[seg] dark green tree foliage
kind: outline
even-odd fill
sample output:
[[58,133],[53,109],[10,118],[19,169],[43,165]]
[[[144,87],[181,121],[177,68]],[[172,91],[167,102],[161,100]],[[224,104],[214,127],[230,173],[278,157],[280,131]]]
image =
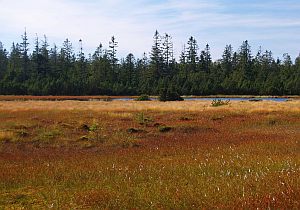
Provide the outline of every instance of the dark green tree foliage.
[[195,72],[197,68],[197,63],[199,59],[198,54],[198,45],[196,40],[192,37],[191,36],[187,43],[188,48],[186,53],[187,53],[186,57],[187,65],[189,71]]
[[4,48],[3,44],[0,41],[0,81],[5,77],[3,76],[7,73],[8,61],[7,52]]
[[21,81],[24,82],[28,79],[29,75],[29,70],[30,66],[28,53],[29,49],[28,46],[29,46],[27,34],[26,29],[23,36],[22,34],[22,43],[20,44],[20,48],[22,60],[22,66],[21,77]]
[[163,59],[163,64],[162,77],[166,78],[167,76],[168,78],[170,77],[172,73],[172,69],[174,69],[174,65],[175,61],[174,58],[174,53],[173,48],[172,37],[168,34],[164,34],[166,35],[162,38],[164,39],[163,44],[163,49],[162,53]]
[[167,82],[169,81],[165,81],[164,87],[160,90],[159,96],[159,100],[162,101],[183,101],[183,98],[179,95],[178,91],[177,91],[175,86],[171,84],[172,85],[167,85],[171,83]]
[[[213,61],[208,43],[199,53],[199,47],[195,37],[190,37],[183,49],[178,62],[174,58],[172,37],[168,34],[161,36],[157,30],[153,38],[153,43],[149,58],[145,52],[141,58],[136,58],[131,52],[124,58],[118,59],[117,53],[118,43],[113,35],[106,50],[101,43],[92,55],[86,56],[83,47],[83,40],[79,39],[78,47],[74,48],[80,50],[75,51],[69,39],[65,40],[60,48],[55,45],[51,48],[45,35],[43,39],[36,38],[34,44],[29,45],[26,30],[22,36],[21,43],[13,43],[9,53],[0,42],[0,94],[62,95],[139,95],[143,94],[154,95],[160,95],[161,101],[172,100],[181,100],[180,95],[240,94],[273,95],[300,95],[300,56],[293,62],[289,54],[284,54],[282,60],[274,59],[271,51],[259,51],[253,55],[248,41],[244,41],[236,53],[231,45],[227,45],[220,60]],[[32,52],[28,47],[32,46]]]
[[154,81],[159,79],[163,74],[163,57],[162,42],[161,37],[158,31],[156,31],[153,38],[154,40],[150,56],[151,61],[150,62],[150,82],[154,82]]
[[9,60],[6,74],[4,75],[3,84],[3,93],[1,94],[26,94],[26,90],[24,82],[24,69],[21,49],[19,44],[14,44],[13,42],[9,58]]

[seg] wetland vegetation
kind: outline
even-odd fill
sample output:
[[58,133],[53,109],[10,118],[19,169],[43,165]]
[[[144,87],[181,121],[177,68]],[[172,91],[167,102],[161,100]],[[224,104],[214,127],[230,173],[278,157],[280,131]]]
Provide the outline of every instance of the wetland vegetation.
[[240,102],[234,101],[225,106],[212,106],[210,101],[185,101],[181,102],[135,101],[122,102],[118,101],[104,102],[70,101],[0,101],[0,208],[9,209],[44,209],[48,208],[61,209],[74,209],[78,208],[91,209],[160,209],[238,208],[251,209],[300,209],[300,183],[299,179],[300,167],[300,101],[274,102],[270,101],[258,102]]

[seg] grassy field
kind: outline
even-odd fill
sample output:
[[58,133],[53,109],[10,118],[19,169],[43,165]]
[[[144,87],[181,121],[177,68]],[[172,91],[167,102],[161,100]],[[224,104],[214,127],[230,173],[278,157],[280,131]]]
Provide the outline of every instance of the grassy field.
[[300,100],[285,102],[232,102],[227,106],[212,107],[210,101],[156,102],[114,101],[110,102],[76,101],[0,101],[0,209],[218,209],[300,209]]

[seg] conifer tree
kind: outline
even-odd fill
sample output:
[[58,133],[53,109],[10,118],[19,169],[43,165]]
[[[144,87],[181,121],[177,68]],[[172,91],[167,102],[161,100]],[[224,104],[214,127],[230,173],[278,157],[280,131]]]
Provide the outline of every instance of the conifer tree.
[[199,59],[198,56],[198,45],[196,40],[191,36],[188,41],[187,46],[187,54],[186,58],[187,60],[188,70],[191,71],[195,72],[197,67],[197,63]]
[[8,60],[8,56],[7,58],[8,53],[4,47],[1,41],[0,43],[0,82],[4,77],[4,76],[7,72]]
[[156,30],[153,38],[154,40],[150,56],[151,59],[150,64],[151,64],[152,78],[150,79],[154,79],[157,80],[161,77],[162,73],[163,63],[163,57],[162,42],[161,37],[158,31]]
[[163,63],[162,77],[167,77],[171,76],[171,69],[172,65],[174,62],[174,54],[173,47],[172,38],[167,32],[163,38],[164,40],[162,45],[163,45],[162,49]]
[[108,55],[110,60],[113,67],[115,67],[118,61],[116,54],[117,52],[118,43],[113,35],[111,38],[111,42],[110,40],[109,45]]
[[21,42],[20,47],[22,58],[22,74],[21,79],[22,81],[26,81],[28,79],[29,75],[29,67],[30,69],[29,62],[29,58],[28,53],[29,49],[28,46],[29,46],[27,34],[26,29],[23,35],[22,36],[22,44]]

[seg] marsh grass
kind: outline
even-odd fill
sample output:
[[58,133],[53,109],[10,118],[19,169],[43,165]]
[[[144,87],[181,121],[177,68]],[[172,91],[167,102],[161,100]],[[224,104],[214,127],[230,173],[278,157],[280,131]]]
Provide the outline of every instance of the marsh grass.
[[141,125],[147,126],[154,121],[153,119],[142,112],[138,113],[135,115],[135,118],[136,122],[140,124]]
[[163,133],[170,132],[173,128],[169,126],[159,126],[158,128],[159,132]]
[[37,110],[45,112],[48,110],[57,112],[68,111],[66,110],[79,112],[82,111],[93,111],[100,112],[98,111],[109,113],[109,112],[116,113],[140,112],[153,111],[157,112],[164,111],[179,112],[179,111],[187,113],[212,110],[214,111],[218,110],[227,111],[240,111],[248,113],[254,112],[267,112],[278,111],[294,113],[300,113],[300,100],[293,100],[295,101],[281,102],[265,101],[258,103],[246,101],[246,102],[231,101],[229,106],[211,107],[211,101],[189,101],[175,102],[161,103],[157,101],[150,101],[146,103],[134,101],[115,101],[109,102],[97,101],[99,102],[89,101],[85,102],[79,101],[12,101],[0,101],[0,109],[8,113],[11,112],[17,112]]
[[211,106],[214,107],[216,107],[228,105],[230,104],[230,100],[225,100],[215,99],[211,102]]
[[15,136],[15,134],[13,132],[9,131],[1,131],[0,129],[0,142],[9,142],[14,140]]
[[43,143],[50,143],[58,138],[62,133],[62,131],[56,128],[41,128],[36,131],[37,135],[34,139],[34,141],[40,142]]
[[[74,111],[67,108],[63,111],[39,110],[15,111],[7,115],[3,115],[0,127],[0,139],[10,138],[10,144],[0,140],[0,209],[136,209],[299,209],[300,187],[299,177],[300,169],[299,131],[300,119],[297,112],[282,112],[273,107],[269,111],[237,109],[234,104],[230,109],[221,107],[195,111],[180,111],[168,102],[161,104],[169,109],[141,111],[138,106],[131,112],[122,113],[118,111],[102,112],[80,109],[81,104]],[[167,126],[172,128],[171,132],[163,133],[159,132],[159,126]],[[126,130],[133,128],[144,131],[140,133],[131,133]],[[40,148],[30,147],[33,141],[39,141]],[[24,130],[29,133],[27,137],[17,133]],[[97,130],[103,142],[95,140]],[[190,120],[181,119],[182,115]],[[86,130],[80,127],[86,124]],[[269,122],[275,119],[275,124]],[[140,120],[135,119],[139,114]]]
[[184,124],[186,125],[182,125],[178,126],[175,128],[178,133],[185,134],[195,134],[195,133],[197,134],[211,132],[217,132],[215,128],[214,130],[213,128],[206,125],[198,125],[188,124]]

